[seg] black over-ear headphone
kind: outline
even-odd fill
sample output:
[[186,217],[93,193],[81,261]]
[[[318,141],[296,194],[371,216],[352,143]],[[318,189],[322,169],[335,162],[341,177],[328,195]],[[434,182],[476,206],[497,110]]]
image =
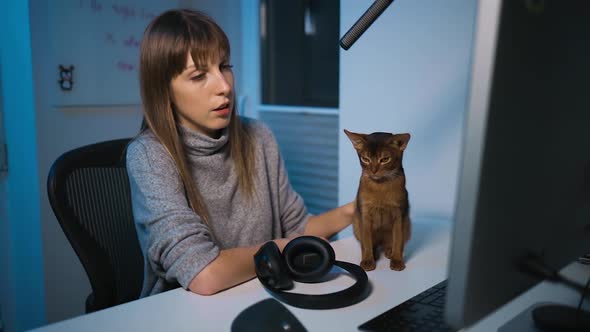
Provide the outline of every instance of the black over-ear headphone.
[[[254,256],[256,275],[265,288],[277,299],[296,307],[311,309],[330,309],[344,307],[358,303],[368,296],[368,278],[366,272],[359,266],[348,262],[336,261],[334,251],[328,242],[313,236],[301,236],[290,241],[285,247],[282,254],[275,242],[271,241],[264,244]],[[293,281],[308,283],[319,282],[331,269],[334,264],[350,273],[356,280],[355,284],[346,289],[333,293],[317,295],[298,294],[284,291],[293,288]]]

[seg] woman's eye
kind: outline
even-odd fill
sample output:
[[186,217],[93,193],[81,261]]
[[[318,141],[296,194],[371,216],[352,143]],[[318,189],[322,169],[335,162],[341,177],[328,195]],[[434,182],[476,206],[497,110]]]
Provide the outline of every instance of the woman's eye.
[[380,162],[384,164],[389,162],[391,159],[390,157],[384,157],[386,158],[382,158],[381,157]]
[[202,73],[197,75],[191,76],[190,80],[195,81],[199,81],[203,79],[204,79],[206,74],[204,73]]
[[233,68],[233,65],[229,64],[221,64],[220,67],[221,70],[229,70]]

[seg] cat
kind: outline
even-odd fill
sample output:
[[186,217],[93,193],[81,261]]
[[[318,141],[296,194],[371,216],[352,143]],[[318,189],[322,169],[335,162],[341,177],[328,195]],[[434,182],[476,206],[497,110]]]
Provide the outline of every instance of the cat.
[[411,224],[409,214],[409,204],[404,171],[402,164],[403,154],[410,139],[410,134],[406,133],[400,134],[377,132],[370,134],[354,133],[344,129],[358,155],[362,170],[356,201],[356,212],[353,224],[354,235],[361,245],[361,260],[360,265],[365,271],[375,270],[375,255],[377,247],[382,246],[385,256],[390,259],[390,266],[392,270],[400,271],[405,269],[404,257],[404,248],[411,235]]

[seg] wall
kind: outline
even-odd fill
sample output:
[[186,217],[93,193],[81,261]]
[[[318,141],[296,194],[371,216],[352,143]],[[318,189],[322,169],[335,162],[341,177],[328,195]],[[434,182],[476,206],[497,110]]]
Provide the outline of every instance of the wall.
[[[7,201],[7,195],[6,191],[7,181],[7,173],[0,168],[0,243],[2,243],[6,246],[10,241],[8,236],[9,232],[8,226]],[[2,64],[1,51],[0,54],[0,126],[0,144],[4,144],[5,142],[4,126],[3,103],[4,102],[2,97],[3,93],[2,84]],[[9,268],[6,264],[8,264],[7,255],[0,255],[0,272]],[[2,324],[2,302],[0,302],[0,327]],[[0,247],[0,252],[8,252],[8,249],[4,247]],[[3,274],[0,274],[0,278],[2,278]],[[3,294],[3,289],[0,293]]]
[[[32,327],[73,317],[84,313],[84,301],[91,290],[84,270],[60,228],[49,205],[46,190],[46,178],[52,163],[63,152],[82,145],[104,140],[131,136],[137,133],[141,118],[140,105],[55,108],[55,96],[50,93],[56,83],[55,62],[51,58],[53,41],[50,20],[46,14],[55,1],[43,0],[30,0],[29,15],[24,22],[30,21],[30,40],[25,38],[31,49],[32,65],[22,65],[15,68],[27,68],[31,70],[32,87],[23,88],[25,94],[31,94],[27,99],[31,104],[31,117],[19,117],[19,123],[6,121],[7,133],[18,128],[20,137],[28,137],[26,150],[21,150],[20,146],[9,140],[9,150],[30,152],[34,162],[30,162],[30,167],[23,168],[24,178],[20,179],[22,185],[33,180],[36,190],[23,193],[21,197],[31,205],[26,217],[9,213],[14,205],[14,194],[5,180],[0,179],[0,200],[8,206],[5,210],[0,203],[0,250],[13,245],[15,255],[28,254],[33,249],[36,258],[25,264],[6,259],[4,254],[0,263],[0,281],[7,281],[24,267],[30,266],[35,273],[26,273],[33,277],[27,289],[2,286],[2,290],[11,291],[15,289],[10,298],[5,298],[3,292],[1,308],[6,327],[10,327],[9,321],[13,316],[20,326]],[[240,4],[230,0],[214,1],[172,1],[179,6],[200,9],[210,14],[226,30],[231,42],[239,92],[241,57]],[[3,82],[23,79],[23,73],[12,72]],[[25,307],[38,308],[38,314],[27,317]],[[21,0],[9,0],[1,6],[21,6]],[[15,245],[15,241],[21,240],[27,233],[26,245]],[[14,25],[28,31],[28,23]],[[23,233],[14,236],[16,224]],[[16,166],[14,156],[9,156],[9,163]],[[12,93],[12,90],[3,89],[3,93]],[[28,215],[37,213],[37,217]],[[24,277],[22,283],[28,282]],[[11,13],[4,14],[4,7],[2,17]]]
[[[6,197],[7,198],[6,188],[7,174],[3,169],[5,166],[5,157],[4,153],[0,158],[0,183],[0,243],[4,243],[5,246],[10,243],[9,238],[7,207]],[[4,123],[2,90],[2,64],[1,51],[0,54],[0,144],[5,144]],[[8,255],[0,255],[0,271],[8,270],[10,268],[8,264]],[[0,331],[3,331],[4,327],[2,316],[2,304],[4,301],[0,301]],[[6,295],[4,295],[5,290],[0,287],[0,298],[4,299]],[[8,249],[0,246],[0,251],[7,253]],[[2,278],[6,278],[0,272],[0,282],[2,282]],[[7,298],[5,301],[12,301]]]
[[0,304],[4,328],[8,331],[19,331],[39,325],[45,321],[41,248],[38,163],[37,153],[38,149],[35,121],[35,107],[33,89],[33,76],[28,1],[8,1],[2,3],[2,11],[0,15],[0,69],[2,85],[2,105],[6,130],[6,141],[9,145],[8,158],[11,171],[7,174],[0,175],[0,217]]
[[[340,50],[340,126],[339,149],[339,200],[341,205],[355,198],[361,170],[358,159],[352,145],[342,129],[364,133],[381,131],[398,133],[409,132],[412,136],[404,156],[404,168],[406,173],[412,216],[421,216],[451,218],[454,208],[464,110],[466,105],[467,88],[476,0],[400,0],[394,2],[360,38],[348,51]],[[368,0],[356,1],[342,0],[341,5],[341,36],[345,33],[373,2]]]

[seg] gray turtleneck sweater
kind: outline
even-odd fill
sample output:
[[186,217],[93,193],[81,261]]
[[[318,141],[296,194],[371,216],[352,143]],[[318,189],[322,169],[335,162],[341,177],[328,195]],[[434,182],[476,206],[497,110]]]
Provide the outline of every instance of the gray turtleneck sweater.
[[227,130],[216,140],[181,126],[182,134],[192,173],[210,215],[211,229],[189,207],[178,171],[172,159],[164,147],[150,131],[142,133],[129,144],[127,152],[127,169],[130,182],[133,212],[137,232],[144,258],[144,279],[141,297],[147,296],[180,286],[188,289],[190,281],[224,249],[256,245],[274,239],[297,233],[302,233],[309,215],[300,196],[292,189],[275,139],[271,131],[260,122],[249,120],[248,123],[252,126],[256,144],[256,155],[255,186],[256,196],[250,201],[242,195],[238,188],[238,181],[232,160],[229,156]]

